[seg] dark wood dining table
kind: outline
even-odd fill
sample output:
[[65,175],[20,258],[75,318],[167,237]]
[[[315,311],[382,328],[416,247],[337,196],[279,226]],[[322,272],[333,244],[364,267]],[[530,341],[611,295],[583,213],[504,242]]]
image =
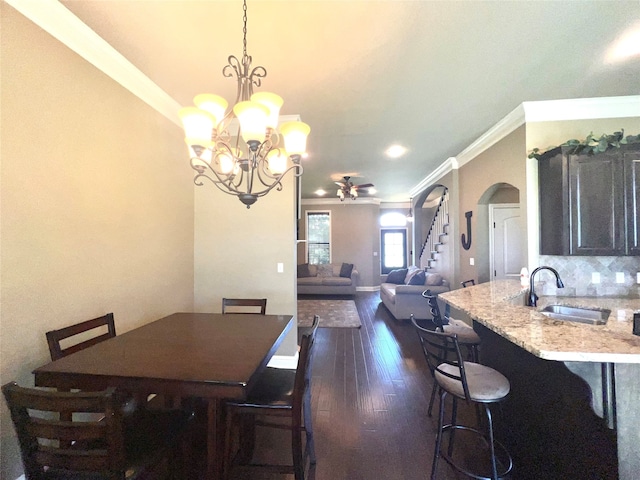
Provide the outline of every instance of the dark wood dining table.
[[221,479],[223,474],[224,399],[245,397],[293,325],[293,317],[288,315],[175,313],[33,370],[36,386],[55,387],[62,390],[79,389],[88,391],[114,387],[130,392],[153,393],[179,397],[199,397],[207,400],[207,479]]

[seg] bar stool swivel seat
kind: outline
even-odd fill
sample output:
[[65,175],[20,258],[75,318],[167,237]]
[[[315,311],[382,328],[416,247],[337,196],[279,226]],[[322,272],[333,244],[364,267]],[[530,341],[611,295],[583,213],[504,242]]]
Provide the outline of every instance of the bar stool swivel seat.
[[[504,446],[495,440],[491,405],[503,401],[509,394],[510,384],[507,378],[495,369],[476,363],[463,360],[456,334],[429,330],[421,327],[413,320],[414,326],[420,335],[430,368],[434,370],[434,377],[440,396],[438,427],[431,476],[431,480],[437,480],[437,471],[439,459],[443,459],[456,470],[469,477],[481,480],[496,480],[504,478],[511,472],[513,465],[511,457]],[[470,471],[460,458],[454,459],[454,439],[457,431],[464,431],[479,438],[478,444],[487,447],[488,452],[477,452],[488,457],[486,472],[476,473]],[[487,417],[486,432],[475,428],[457,424],[457,404],[459,399],[483,406]],[[451,423],[444,425],[445,398],[449,394],[453,400]],[[443,438],[448,435],[448,446],[443,449]],[[468,455],[470,451],[475,453],[478,449],[464,449]]]

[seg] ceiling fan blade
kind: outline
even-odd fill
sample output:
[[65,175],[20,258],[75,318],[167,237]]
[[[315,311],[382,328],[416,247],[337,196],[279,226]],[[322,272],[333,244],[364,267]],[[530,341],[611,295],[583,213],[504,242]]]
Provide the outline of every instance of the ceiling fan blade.
[[366,188],[373,187],[374,185],[370,183],[365,184],[357,185],[356,188]]
[[336,181],[337,182],[333,182],[337,185],[343,188],[346,186],[344,182],[340,182]]

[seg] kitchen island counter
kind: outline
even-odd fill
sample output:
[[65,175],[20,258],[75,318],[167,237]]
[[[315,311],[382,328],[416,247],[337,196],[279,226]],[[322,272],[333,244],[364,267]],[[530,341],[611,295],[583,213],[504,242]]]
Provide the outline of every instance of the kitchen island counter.
[[[632,335],[633,313],[640,310],[640,299],[607,297],[570,297],[540,296],[537,307],[523,306],[527,288],[521,288],[519,281],[509,280],[499,280],[440,294],[439,298],[501,336],[538,357],[549,360],[564,361],[617,363],[640,363],[640,336]],[[605,308],[611,311],[608,321],[602,326],[569,321],[551,319],[540,313],[541,309],[552,304],[586,308]]]
[[[499,438],[504,440],[514,459],[514,478],[533,480],[544,478],[577,478],[607,480],[636,480],[640,465],[638,446],[640,442],[640,411],[637,406],[640,395],[640,336],[632,334],[633,314],[640,310],[640,298],[540,296],[537,307],[524,306],[527,290],[516,280],[498,280],[441,294],[439,298],[470,317],[482,341],[480,352],[480,362],[501,371],[511,382],[511,392],[504,404]],[[606,324],[598,325],[548,318],[539,311],[551,304],[585,308],[607,309],[611,311]]]

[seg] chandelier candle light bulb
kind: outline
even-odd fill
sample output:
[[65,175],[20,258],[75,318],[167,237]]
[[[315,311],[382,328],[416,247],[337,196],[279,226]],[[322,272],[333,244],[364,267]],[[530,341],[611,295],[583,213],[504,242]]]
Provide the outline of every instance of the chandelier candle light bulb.
[[[311,128],[301,121],[285,122],[278,128],[280,110],[284,102],[281,96],[268,92],[253,93],[253,86],[261,86],[261,80],[267,73],[263,66],[251,67],[252,58],[247,54],[246,43],[247,6],[244,0],[243,5],[243,55],[241,60],[232,55],[222,72],[224,77],[235,77],[237,81],[237,94],[235,106],[228,110],[228,102],[220,96],[208,93],[197,95],[194,99],[195,107],[184,107],[178,112],[185,131],[185,141],[189,149],[191,166],[195,172],[194,183],[199,186],[203,185],[203,178],[208,180],[224,193],[237,196],[248,208],[273,189],[282,190],[282,179],[291,170],[296,177],[302,175],[301,157],[306,153],[306,141]],[[231,132],[234,117],[239,125],[236,131]],[[284,147],[279,146],[282,137]]]

